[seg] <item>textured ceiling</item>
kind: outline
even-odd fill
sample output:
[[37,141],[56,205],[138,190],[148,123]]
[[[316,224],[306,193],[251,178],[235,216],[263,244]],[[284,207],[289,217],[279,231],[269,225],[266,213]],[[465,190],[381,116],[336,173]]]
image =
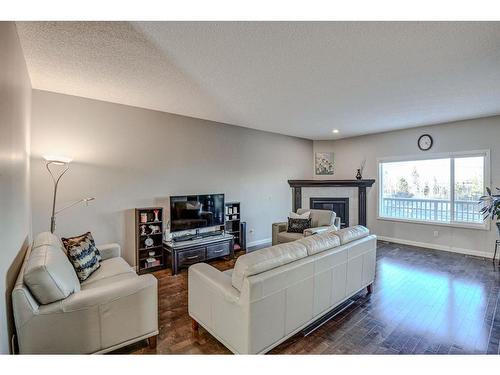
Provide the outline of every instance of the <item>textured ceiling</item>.
[[[17,22],[18,29],[34,88],[136,106],[312,139],[331,139],[470,118],[500,114],[500,22],[248,22]],[[334,128],[341,130],[338,135],[331,134]]]

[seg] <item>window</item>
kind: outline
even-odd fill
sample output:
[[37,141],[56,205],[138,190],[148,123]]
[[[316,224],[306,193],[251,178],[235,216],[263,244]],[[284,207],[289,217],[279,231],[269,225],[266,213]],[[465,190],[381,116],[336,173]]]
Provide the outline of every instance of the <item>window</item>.
[[481,207],[478,203],[479,197],[484,194],[487,178],[489,174],[487,167],[489,163],[489,151],[477,151],[479,152],[456,153],[435,155],[424,159],[379,159],[379,218],[383,218],[398,220],[448,224],[461,226],[482,227],[486,226],[479,211]]

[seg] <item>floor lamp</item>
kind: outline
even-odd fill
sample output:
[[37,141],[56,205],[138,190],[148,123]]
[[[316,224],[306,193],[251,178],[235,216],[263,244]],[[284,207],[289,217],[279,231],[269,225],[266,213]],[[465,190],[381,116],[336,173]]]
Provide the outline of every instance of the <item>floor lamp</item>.
[[[50,222],[50,230],[53,234],[55,230],[55,219],[57,214],[63,211],[80,203],[85,202],[87,205],[89,201],[96,199],[94,198],[84,198],[70,204],[56,211],[56,207],[57,191],[59,182],[63,175],[67,172],[69,168],[69,164],[72,159],[66,157],[44,156],[46,163],[46,167],[48,171],[52,178],[54,185],[53,199],[52,206],[52,212]],[[58,174],[54,169],[53,171],[53,166],[57,166],[61,167],[61,168]]]

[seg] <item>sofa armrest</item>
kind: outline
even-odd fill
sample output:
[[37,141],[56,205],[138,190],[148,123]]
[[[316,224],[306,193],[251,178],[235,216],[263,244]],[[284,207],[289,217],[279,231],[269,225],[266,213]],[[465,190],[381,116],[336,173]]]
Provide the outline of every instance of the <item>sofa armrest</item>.
[[141,292],[149,290],[150,298],[152,299],[151,303],[155,303],[157,299],[157,279],[152,275],[140,275],[142,276],[108,284],[93,288],[86,289],[71,295],[67,298],[61,301],[61,307],[64,312],[68,312],[88,309],[94,306],[107,304],[127,297],[133,296]]
[[272,226],[272,245],[274,245],[278,244],[278,239],[277,237],[280,232],[283,232],[287,230],[287,227],[288,223],[286,222],[280,222],[276,223],[273,223]]
[[306,229],[303,231],[304,237],[310,236],[314,234],[322,233],[323,232],[336,230],[336,227],[334,226],[318,226],[320,227],[310,228]]
[[199,323],[221,342],[232,351],[238,353],[244,353],[248,352],[248,334],[249,326],[245,324],[248,311],[248,305],[245,305],[240,297],[240,292],[232,286],[232,277],[226,273],[222,272],[207,264],[203,263],[198,263],[188,268],[188,312],[190,317]]
[[339,230],[341,227],[341,218],[337,216],[334,221],[334,224],[336,228],[336,230]]
[[119,257],[121,256],[121,248],[119,244],[117,243],[109,243],[111,244],[107,244],[96,246],[99,251],[103,260]]
[[238,290],[232,286],[232,280],[230,276],[205,263],[198,263],[188,268],[188,283],[190,292],[194,292],[191,287],[196,287],[200,283],[212,290],[229,302],[238,302],[240,294]]
[[278,232],[282,232],[287,230],[287,227],[288,223],[286,222],[277,222],[279,223],[274,223],[272,224],[273,228],[273,230],[276,230]]

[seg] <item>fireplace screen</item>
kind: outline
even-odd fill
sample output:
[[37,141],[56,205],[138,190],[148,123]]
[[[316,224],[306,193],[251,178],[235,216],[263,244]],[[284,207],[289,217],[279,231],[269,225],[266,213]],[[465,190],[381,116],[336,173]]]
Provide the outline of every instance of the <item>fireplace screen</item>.
[[341,228],[348,227],[349,225],[349,198],[331,198],[320,197],[316,198],[310,198],[310,203],[309,207],[312,209],[316,209],[329,210],[334,211],[341,220]]

